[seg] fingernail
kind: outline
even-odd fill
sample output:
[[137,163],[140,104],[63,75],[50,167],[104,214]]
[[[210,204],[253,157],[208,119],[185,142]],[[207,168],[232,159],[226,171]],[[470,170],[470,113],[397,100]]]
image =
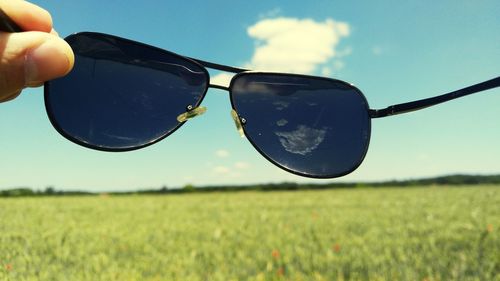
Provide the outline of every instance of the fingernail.
[[34,86],[39,85],[45,81],[64,75],[67,71],[69,63],[69,60],[67,56],[61,48],[59,43],[52,40],[48,40],[36,48],[28,51],[25,57],[25,86]]

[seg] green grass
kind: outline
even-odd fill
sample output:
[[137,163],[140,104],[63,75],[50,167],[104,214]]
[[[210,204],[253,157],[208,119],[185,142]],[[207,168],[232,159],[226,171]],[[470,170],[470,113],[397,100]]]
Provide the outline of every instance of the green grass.
[[0,280],[279,280],[500,280],[500,188],[491,186],[451,188],[371,188],[316,191],[284,192],[249,192],[172,195],[165,196],[83,197],[56,197],[0,199]]

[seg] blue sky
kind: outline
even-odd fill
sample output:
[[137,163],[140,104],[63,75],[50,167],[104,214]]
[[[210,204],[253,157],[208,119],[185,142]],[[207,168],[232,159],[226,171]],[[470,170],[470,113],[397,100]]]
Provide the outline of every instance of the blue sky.
[[[473,1],[195,1],[68,1],[33,1],[51,12],[56,30],[63,36],[80,31],[99,31],[137,40],[185,55],[229,65],[297,72],[333,77],[351,82],[364,92],[372,109],[444,93],[498,76],[500,72],[500,2],[495,0]],[[201,117],[194,119],[163,141],[142,150],[124,153],[110,153],[93,151],[68,142],[53,129],[46,116],[43,100],[43,89],[27,89],[16,101],[0,104],[0,189],[19,186],[42,188],[50,185],[60,189],[121,190],[166,186],[233,184],[292,181],[322,183],[326,180],[313,180],[292,175],[275,167],[257,153],[248,141],[239,137],[230,116],[230,105],[227,92],[211,89],[203,103],[209,111]],[[361,167],[350,175],[332,181],[363,181],[412,178],[457,173],[489,174],[500,173],[500,88],[413,113],[373,120],[371,142],[367,157]],[[286,34],[284,41],[276,45],[276,34]],[[284,64],[276,58],[279,53],[291,62]],[[214,73],[213,80],[223,83],[223,76]]]

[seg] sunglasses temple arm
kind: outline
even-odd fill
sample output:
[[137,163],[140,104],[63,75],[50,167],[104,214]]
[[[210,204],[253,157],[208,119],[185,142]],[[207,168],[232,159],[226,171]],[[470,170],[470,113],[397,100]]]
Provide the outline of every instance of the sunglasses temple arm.
[[500,86],[500,76],[459,90],[458,90],[445,94],[433,97],[415,101],[393,105],[383,109],[370,109],[370,114],[371,118],[378,118],[401,114],[410,112],[426,108],[432,106],[455,99],[468,95],[491,89],[495,88]]
[[0,31],[13,33],[17,32],[21,32],[24,30],[20,27],[0,8]]

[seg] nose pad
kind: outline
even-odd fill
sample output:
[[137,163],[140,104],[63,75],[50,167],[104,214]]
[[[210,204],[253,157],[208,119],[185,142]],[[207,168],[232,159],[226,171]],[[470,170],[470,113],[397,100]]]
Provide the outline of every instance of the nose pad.
[[245,135],[242,126],[246,123],[246,119],[239,116],[237,112],[233,109],[232,111],[231,109],[231,115],[235,123],[237,130],[239,133],[241,137],[245,137]]
[[184,122],[188,120],[189,119],[199,116],[203,114],[207,111],[207,108],[203,106],[198,107],[194,107],[191,105],[190,105],[186,107],[186,112],[181,114],[177,116],[177,121],[180,122]]

